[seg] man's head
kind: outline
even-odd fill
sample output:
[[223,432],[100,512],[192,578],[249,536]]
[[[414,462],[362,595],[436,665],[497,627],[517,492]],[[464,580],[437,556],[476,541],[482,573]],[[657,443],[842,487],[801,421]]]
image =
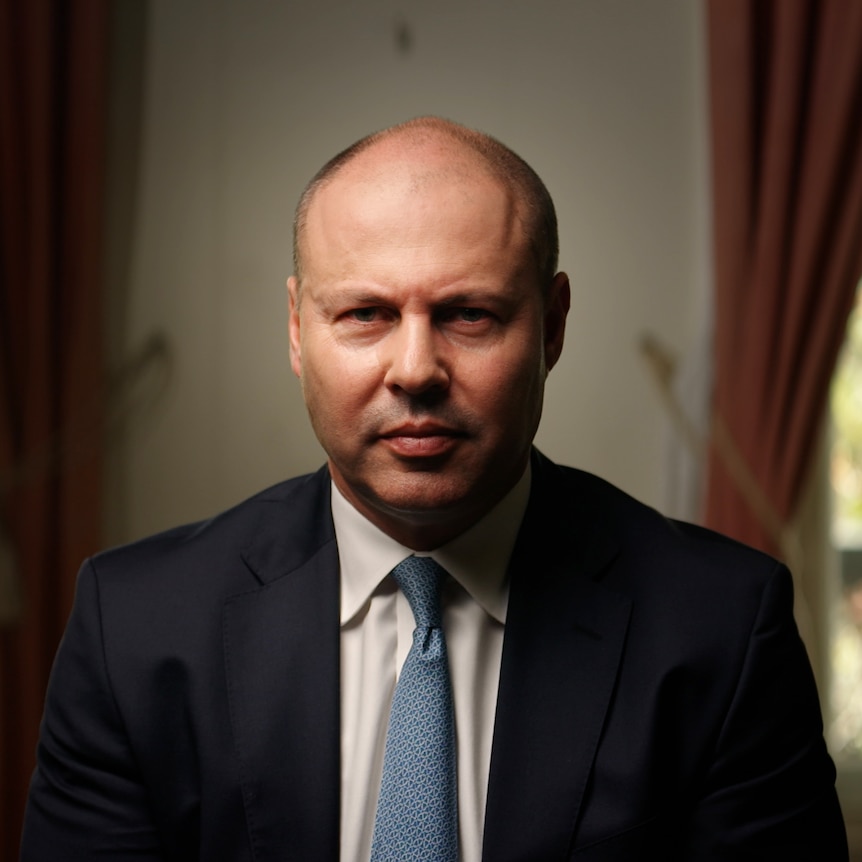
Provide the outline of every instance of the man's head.
[[535,173],[519,158],[492,139],[446,121],[425,117],[366,138],[330,162],[312,181],[299,203],[295,228],[295,275],[289,279],[291,362],[301,382],[313,427],[327,454],[334,481],[348,499],[383,530],[413,549],[430,549],[463,531],[493,507],[523,473],[540,416],[545,376],[560,355],[569,296],[567,276],[555,273],[557,251],[556,222],[550,197]]

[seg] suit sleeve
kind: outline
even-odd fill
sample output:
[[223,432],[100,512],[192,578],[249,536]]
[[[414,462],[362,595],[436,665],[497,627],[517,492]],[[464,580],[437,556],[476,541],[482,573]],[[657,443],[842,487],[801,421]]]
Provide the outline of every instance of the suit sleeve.
[[30,862],[103,859],[118,862],[129,859],[144,862],[166,859],[153,820],[150,803],[114,698],[103,645],[98,583],[91,563],[87,562],[79,574],[75,604],[51,673],[37,754],[37,765],[31,784],[22,840],[21,861]]
[[788,571],[780,565],[766,585],[750,637],[744,661],[693,816],[683,858],[695,860],[764,860],[836,862],[849,858],[845,830],[834,787],[835,769],[825,747],[818,697],[806,652],[797,632],[792,611],[792,582]]

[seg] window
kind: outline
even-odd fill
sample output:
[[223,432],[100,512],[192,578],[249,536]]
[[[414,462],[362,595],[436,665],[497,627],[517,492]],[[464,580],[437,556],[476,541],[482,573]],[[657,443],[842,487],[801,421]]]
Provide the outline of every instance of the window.
[[828,701],[828,736],[831,749],[840,769],[862,770],[862,302],[858,301],[850,318],[845,345],[832,384],[831,409],[834,432],[830,460],[830,473],[833,492],[832,540],[838,554],[839,579],[829,611],[831,676]]

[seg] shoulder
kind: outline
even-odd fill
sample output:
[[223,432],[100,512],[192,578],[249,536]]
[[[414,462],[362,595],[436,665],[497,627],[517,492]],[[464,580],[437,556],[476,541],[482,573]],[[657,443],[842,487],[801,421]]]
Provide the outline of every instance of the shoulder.
[[67,650],[79,651],[95,637],[109,670],[135,668],[138,675],[180,657],[187,667],[210,668],[210,645],[220,642],[225,604],[233,597],[262,589],[267,574],[272,580],[291,572],[333,539],[329,498],[329,477],[326,469],[279,484],[206,521],[185,525],[98,554],[84,562],[78,577],[75,602],[66,637]]
[[659,681],[673,677],[692,690],[703,685],[729,699],[746,667],[765,677],[786,665],[793,680],[809,679],[810,669],[793,618],[793,581],[785,565],[768,555],[702,527],[669,519],[596,476],[545,462],[539,485],[545,499],[535,503],[545,529],[543,534],[562,572],[557,591],[563,593],[567,582],[580,582],[579,597],[609,597],[628,610],[626,671],[632,675],[636,688],[651,678]]
[[538,487],[542,499],[535,502],[545,525],[553,524],[558,552],[587,559],[592,578],[630,597],[652,603],[677,604],[684,602],[703,605],[705,610],[734,603],[758,604],[767,585],[778,581],[779,591],[793,596],[789,573],[781,563],[768,555],[706,528],[668,518],[599,477],[542,459],[539,463]]
[[247,587],[251,576],[244,559],[263,544],[277,539],[288,558],[292,547],[299,556],[309,547],[315,547],[330,540],[332,531],[329,509],[329,473],[323,468],[317,472],[278,483],[212,518],[176,527],[142,539],[101,552],[84,564],[106,588],[142,589],[150,593],[164,583],[175,592],[186,588],[196,591],[204,581],[210,590],[220,585],[219,593]]

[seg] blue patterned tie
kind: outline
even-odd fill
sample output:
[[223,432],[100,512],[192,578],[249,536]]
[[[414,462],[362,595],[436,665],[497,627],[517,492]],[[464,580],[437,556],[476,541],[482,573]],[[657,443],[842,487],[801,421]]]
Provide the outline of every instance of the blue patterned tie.
[[383,772],[372,845],[371,862],[458,862],[455,738],[452,695],[440,600],[444,570],[429,557],[411,557],[396,566],[392,574],[411,606],[416,622],[412,646],[403,665],[392,703],[385,749]]

